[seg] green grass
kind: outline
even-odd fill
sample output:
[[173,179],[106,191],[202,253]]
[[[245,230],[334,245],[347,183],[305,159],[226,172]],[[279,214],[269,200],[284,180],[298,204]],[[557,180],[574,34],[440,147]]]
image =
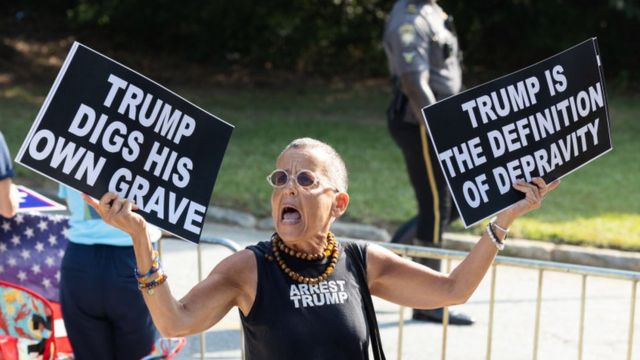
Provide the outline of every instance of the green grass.
[[[236,126],[214,191],[213,204],[249,211],[259,216],[268,216],[270,191],[264,177],[274,168],[275,158],[287,143],[296,137],[311,136],[330,143],[343,155],[349,169],[351,204],[346,216],[347,220],[393,227],[414,214],[416,207],[400,152],[387,133],[384,115],[388,94],[384,83],[363,83],[355,85],[298,85],[281,88],[274,87],[265,89],[228,87],[208,88],[172,87],[181,95]],[[612,96],[610,107],[614,150],[565,178],[559,188],[546,199],[543,208],[515,222],[511,236],[640,251],[640,165],[638,161],[640,125],[636,118],[640,108],[637,99]],[[5,134],[14,155],[33,121],[48,89],[44,87],[29,88],[14,86],[0,90],[0,128]],[[18,166],[19,181],[31,183],[40,176]],[[458,222],[453,228],[463,229]],[[471,231],[483,231],[479,226]]]
[[382,87],[361,86],[352,89],[308,88],[281,90],[227,90],[197,91],[186,89],[181,93],[236,126],[220,174],[213,198],[216,204],[249,210],[259,215],[268,216],[271,190],[264,177],[275,167],[275,159],[285,145],[295,138],[307,136],[317,138],[330,143],[344,158],[350,173],[350,195],[352,200],[346,219],[372,223],[380,221],[387,222],[398,222],[411,216],[414,211],[413,195],[404,172],[401,155],[386,132],[383,116],[387,95]]

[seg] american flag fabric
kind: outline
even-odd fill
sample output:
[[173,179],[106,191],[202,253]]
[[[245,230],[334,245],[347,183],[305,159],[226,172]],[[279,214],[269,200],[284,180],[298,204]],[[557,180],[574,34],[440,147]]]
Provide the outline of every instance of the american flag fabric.
[[9,282],[25,287],[37,293],[54,302],[59,302],[60,265],[68,240],[69,225],[67,216],[32,213],[19,213],[14,217],[8,220],[0,216],[0,279]]

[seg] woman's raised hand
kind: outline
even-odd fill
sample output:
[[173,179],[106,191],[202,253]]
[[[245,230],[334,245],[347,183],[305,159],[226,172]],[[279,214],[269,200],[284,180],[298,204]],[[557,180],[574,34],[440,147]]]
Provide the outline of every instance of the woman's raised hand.
[[82,194],[83,199],[92,207],[95,209],[105,222],[127,233],[133,237],[137,235],[145,235],[147,228],[147,222],[141,215],[133,212],[139,208],[131,201],[121,198],[116,193],[108,192],[98,201],[86,194]]
[[545,196],[559,185],[561,181],[557,179],[548,184],[540,177],[532,178],[532,181],[528,183],[524,181],[520,180],[513,184],[513,187],[525,194],[525,198],[517,202],[510,207],[504,210],[498,214],[498,219],[503,219],[503,224],[507,226],[516,218],[540,207]]

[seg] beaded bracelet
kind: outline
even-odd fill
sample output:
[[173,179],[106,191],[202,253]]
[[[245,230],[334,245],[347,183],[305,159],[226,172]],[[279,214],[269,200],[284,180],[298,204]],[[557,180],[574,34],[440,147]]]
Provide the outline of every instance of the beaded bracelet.
[[157,278],[152,280],[148,282],[138,284],[138,288],[142,290],[145,289],[150,289],[162,284],[165,281],[168,276],[164,273],[160,273],[160,274]]
[[158,275],[156,276],[152,279],[149,277],[142,279],[138,280],[138,286],[142,288],[143,288],[149,284],[150,284],[159,279],[165,275],[165,273],[161,267],[160,267],[158,271],[154,274]]
[[[498,250],[503,250],[505,245],[502,239],[501,241],[495,233],[492,226],[495,225],[492,221],[487,224],[487,231],[488,235]],[[505,238],[506,240],[506,235]]]
[[146,282],[149,277],[155,273],[160,269],[159,259],[159,255],[157,251],[153,251],[152,265],[148,272],[144,274],[141,275],[138,271],[137,266],[134,270],[135,276],[139,283],[140,282]]
[[[154,291],[153,289],[166,281],[167,277],[162,268],[159,262],[159,256],[158,252],[154,250],[153,253],[152,266],[147,273],[141,275],[135,267],[134,271],[138,284],[138,288],[141,290],[146,290],[148,295],[153,295]],[[149,279],[155,274],[158,275],[152,280]]]
[[149,295],[153,295],[154,293],[154,288],[161,285],[162,284],[166,281],[168,277],[166,274],[162,273],[159,277],[147,283],[143,284],[139,283],[138,288],[141,290],[146,290],[147,294]]

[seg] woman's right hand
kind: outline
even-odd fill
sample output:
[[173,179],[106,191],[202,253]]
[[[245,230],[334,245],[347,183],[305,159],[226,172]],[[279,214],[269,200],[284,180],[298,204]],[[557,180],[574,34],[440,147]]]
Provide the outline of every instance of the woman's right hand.
[[146,236],[147,226],[146,220],[139,214],[133,211],[139,209],[132,201],[125,199],[119,197],[116,193],[108,192],[98,201],[86,194],[82,194],[83,199],[92,207],[94,208],[106,223],[115,227],[131,235],[134,239],[140,236]]

